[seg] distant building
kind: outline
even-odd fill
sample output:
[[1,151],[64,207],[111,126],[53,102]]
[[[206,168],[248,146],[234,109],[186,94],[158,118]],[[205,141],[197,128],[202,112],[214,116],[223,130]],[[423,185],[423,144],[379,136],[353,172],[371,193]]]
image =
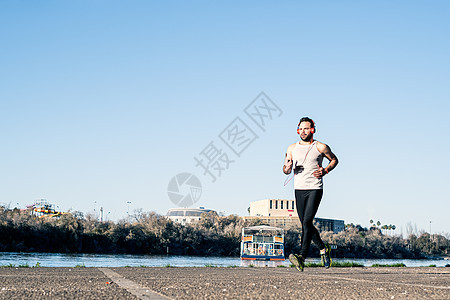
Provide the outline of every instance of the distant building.
[[[300,226],[299,218],[296,209],[294,200],[278,199],[265,199],[263,200],[255,201],[250,203],[250,215],[243,218],[247,220],[259,219],[264,223],[270,226],[283,227],[288,227],[294,225]],[[332,231],[336,233],[345,230],[345,225],[343,220],[339,220],[319,218],[314,218],[315,222],[317,222],[318,229],[321,231]]]
[[250,203],[250,216],[274,216],[287,217],[294,216],[298,217],[295,206],[295,200],[271,199],[265,199],[263,200],[255,201]]
[[175,208],[169,209],[167,214],[167,218],[171,219],[174,222],[179,223],[183,225],[194,222],[199,221],[202,214],[204,213],[215,212],[216,214],[216,211],[209,209],[205,209],[204,207],[200,207],[198,208]]
[[344,220],[327,219],[321,218],[315,218],[314,220],[318,223],[318,227],[319,231],[333,231],[334,233],[338,233],[346,229],[345,228]]

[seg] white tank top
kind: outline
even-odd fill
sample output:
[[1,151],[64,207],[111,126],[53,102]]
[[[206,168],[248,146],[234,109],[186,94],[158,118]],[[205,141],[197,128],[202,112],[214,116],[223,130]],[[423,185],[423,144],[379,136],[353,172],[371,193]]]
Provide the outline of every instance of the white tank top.
[[302,190],[319,189],[323,189],[323,183],[322,178],[316,178],[313,174],[314,171],[319,169],[319,167],[322,167],[323,155],[318,151],[317,146],[317,141],[315,141],[311,144],[307,145],[301,145],[298,141],[292,151],[293,165],[292,171],[294,172],[294,189]]

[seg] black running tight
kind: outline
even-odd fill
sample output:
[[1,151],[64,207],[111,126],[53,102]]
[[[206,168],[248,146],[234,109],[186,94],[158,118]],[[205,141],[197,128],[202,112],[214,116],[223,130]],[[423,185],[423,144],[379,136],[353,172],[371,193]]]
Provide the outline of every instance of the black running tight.
[[320,250],[326,247],[320,237],[318,230],[314,227],[313,222],[315,215],[317,212],[323,193],[323,189],[316,189],[314,190],[295,190],[296,206],[298,215],[300,219],[302,225],[301,244],[301,249],[300,253],[305,259],[306,257],[312,240]]

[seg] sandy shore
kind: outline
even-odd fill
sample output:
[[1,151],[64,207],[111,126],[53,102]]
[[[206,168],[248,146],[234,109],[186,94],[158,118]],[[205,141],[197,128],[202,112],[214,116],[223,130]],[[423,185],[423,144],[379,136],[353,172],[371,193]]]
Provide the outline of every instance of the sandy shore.
[[428,267],[416,268],[332,268],[327,270],[323,268],[307,268],[303,274],[292,268],[210,267],[186,267],[168,268],[147,268],[0,268],[0,299],[171,299],[296,299],[300,298],[311,299],[450,299],[450,268],[432,268]]

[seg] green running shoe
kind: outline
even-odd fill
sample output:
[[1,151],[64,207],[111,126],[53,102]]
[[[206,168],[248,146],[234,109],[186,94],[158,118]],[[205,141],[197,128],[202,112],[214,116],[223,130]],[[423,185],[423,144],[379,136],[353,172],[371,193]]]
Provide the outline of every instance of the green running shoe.
[[289,261],[296,267],[298,271],[303,272],[305,264],[305,260],[301,255],[295,254],[290,254],[289,257]]
[[322,263],[325,268],[329,268],[330,267],[332,263],[331,254],[331,247],[329,244],[325,244],[325,253],[321,253],[321,259]]

